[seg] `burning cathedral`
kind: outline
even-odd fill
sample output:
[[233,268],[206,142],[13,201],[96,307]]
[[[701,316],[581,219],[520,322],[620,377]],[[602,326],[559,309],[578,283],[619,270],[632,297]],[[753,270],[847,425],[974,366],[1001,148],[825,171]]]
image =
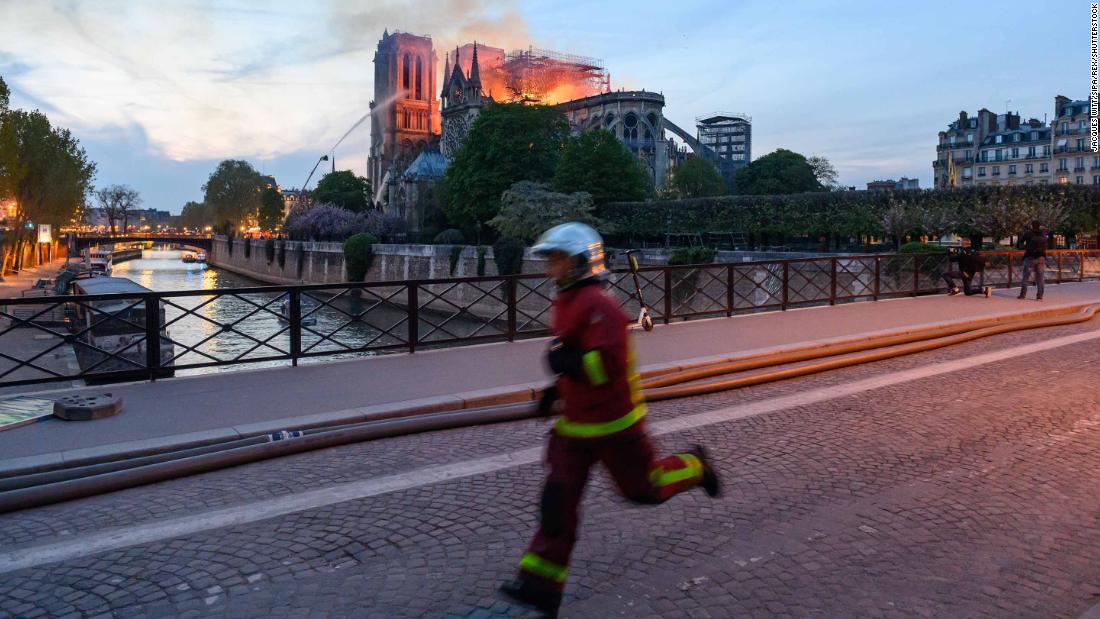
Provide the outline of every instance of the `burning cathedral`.
[[556,105],[566,116],[574,134],[600,128],[611,132],[636,154],[650,174],[656,187],[664,187],[677,151],[672,139],[665,140],[665,130],[677,134],[694,150],[707,149],[663,116],[664,95],[645,91],[611,91],[609,74],[597,59],[532,48],[505,53],[503,49],[477,44],[467,44],[445,54],[441,85],[436,85],[436,54],[430,37],[387,31],[379,42],[374,59],[375,93],[371,106],[371,144],[367,172],[375,192],[375,203],[406,221],[411,232],[421,231],[426,217],[436,206],[436,189],[449,159],[458,149],[477,115],[487,106],[499,101]]

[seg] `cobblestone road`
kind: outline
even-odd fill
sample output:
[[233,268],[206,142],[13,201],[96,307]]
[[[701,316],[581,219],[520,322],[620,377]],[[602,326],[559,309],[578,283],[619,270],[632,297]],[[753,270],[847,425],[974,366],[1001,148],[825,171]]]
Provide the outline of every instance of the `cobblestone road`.
[[[658,507],[633,507],[617,497],[602,474],[590,484],[562,616],[570,617],[945,617],[1077,617],[1100,602],[1100,345],[1099,339],[821,402],[665,435],[657,442],[667,450],[697,441],[709,445],[728,486],[718,501],[696,491]],[[0,616],[29,617],[321,617],[516,616],[524,612],[496,598],[495,586],[510,575],[534,527],[542,467],[536,463],[299,511],[285,516],[162,539],[5,573],[0,563]],[[542,445],[547,425],[533,421],[405,437],[314,452],[0,517],[0,552],[82,540],[101,532],[127,532],[147,525],[343,484]],[[834,386],[1100,328],[1099,320],[1084,325],[1010,334],[937,351],[734,392],[655,404],[650,417],[657,421]]]

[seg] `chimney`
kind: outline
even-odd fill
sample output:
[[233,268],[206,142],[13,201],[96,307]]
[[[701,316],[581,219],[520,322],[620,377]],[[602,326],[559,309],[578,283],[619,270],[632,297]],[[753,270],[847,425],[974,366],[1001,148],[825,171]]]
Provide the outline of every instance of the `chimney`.
[[959,129],[965,129],[967,124],[968,116],[965,110],[964,111],[960,111],[959,115],[958,126]]
[[1057,95],[1055,98],[1055,114],[1056,118],[1063,116],[1063,110],[1066,104],[1070,102],[1069,98],[1062,95]]
[[1019,129],[1020,125],[1020,117],[1017,112],[1017,114],[1010,114],[1012,113],[1006,115],[1007,125],[1007,129],[1011,130],[1015,130]]

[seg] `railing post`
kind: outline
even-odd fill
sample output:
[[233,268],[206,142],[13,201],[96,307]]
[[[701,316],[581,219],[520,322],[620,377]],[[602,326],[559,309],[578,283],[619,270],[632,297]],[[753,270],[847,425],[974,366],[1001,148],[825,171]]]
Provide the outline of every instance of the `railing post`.
[[289,290],[288,301],[288,308],[289,314],[287,317],[290,328],[290,347],[292,366],[297,366],[302,350],[301,346],[302,340],[301,323],[302,319],[301,314],[301,289],[296,287]]
[[727,272],[726,308],[726,313],[727,317],[732,316],[734,303],[734,272],[733,263],[728,263],[726,268]]
[[830,301],[830,305],[835,305],[836,300],[837,282],[837,275],[838,259],[834,257],[830,259],[831,265],[831,280]]
[[416,282],[408,282],[407,287],[408,344],[410,353],[414,353],[416,348],[418,337],[418,288]]
[[789,300],[789,261],[784,260],[783,263],[782,290],[781,310],[786,311]]
[[1058,277],[1057,281],[1059,284],[1063,282],[1063,276],[1062,272],[1063,266],[1063,254],[1060,250],[1057,255],[1057,261]]
[[510,342],[515,340],[517,325],[517,296],[518,276],[513,275],[508,277],[506,287],[506,295],[508,331],[507,337]]
[[671,267],[666,266],[664,269],[663,286],[664,284],[664,310],[663,323],[667,325],[670,323],[672,311],[672,280]]
[[154,382],[157,372],[160,368],[160,311],[159,296],[155,293],[145,295],[144,299],[146,318],[145,325],[146,363],[149,380]]
[[1085,251],[1079,249],[1078,254],[1078,282],[1083,282],[1083,275],[1085,267]]
[[914,254],[913,257],[914,266],[913,269],[913,283],[912,296],[916,296],[918,291],[919,283],[919,258],[920,254]]
[[1008,269],[1008,278],[1006,288],[1012,288],[1013,284],[1013,256],[1011,251],[1006,252],[1007,257]]
[[879,299],[880,291],[881,258],[882,257],[875,255],[875,269],[873,286],[873,300],[877,301]]

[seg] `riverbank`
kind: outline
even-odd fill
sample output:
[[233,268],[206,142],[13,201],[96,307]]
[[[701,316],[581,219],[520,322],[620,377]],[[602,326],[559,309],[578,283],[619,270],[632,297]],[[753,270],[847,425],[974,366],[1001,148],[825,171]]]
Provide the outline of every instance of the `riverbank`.
[[16,298],[21,296],[22,291],[32,287],[38,279],[47,278],[52,278],[62,269],[66,262],[66,258],[58,258],[51,262],[34,267],[24,269],[17,273],[6,275],[0,283],[0,299],[7,298]]

